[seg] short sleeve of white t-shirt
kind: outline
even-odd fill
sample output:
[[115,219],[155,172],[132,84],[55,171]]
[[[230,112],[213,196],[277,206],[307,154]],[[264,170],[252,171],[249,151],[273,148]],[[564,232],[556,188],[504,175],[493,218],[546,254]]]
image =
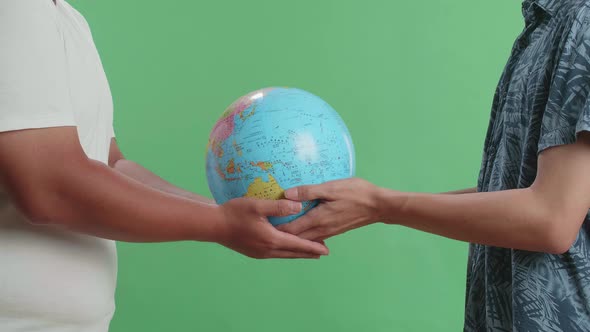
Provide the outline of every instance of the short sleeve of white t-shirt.
[[[89,157],[102,161],[108,160],[108,150],[110,138],[115,136],[112,121],[112,99],[106,78],[88,26],[83,17],[63,0],[57,1],[57,6],[50,0],[10,0],[0,2],[0,86],[0,132],[5,131],[62,126],[77,126],[82,146]],[[104,135],[109,136],[105,142]]]
[[[60,126],[76,126],[68,87],[66,57],[63,38],[56,24],[56,15],[34,1],[0,1],[0,43],[2,50],[0,54],[0,131]],[[49,1],[45,1],[47,6],[53,5]]]

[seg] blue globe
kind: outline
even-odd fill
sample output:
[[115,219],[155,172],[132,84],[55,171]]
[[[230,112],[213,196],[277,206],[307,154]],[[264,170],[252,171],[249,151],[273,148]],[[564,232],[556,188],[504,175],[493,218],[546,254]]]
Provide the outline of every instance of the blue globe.
[[[284,190],[296,186],[310,184],[318,184],[328,181],[352,177],[355,171],[355,157],[353,143],[348,130],[342,119],[329,104],[311,93],[295,88],[267,88],[252,92],[238,99],[227,108],[212,130],[207,148],[206,169],[208,183],[211,193],[218,204],[222,204],[231,199],[241,197],[249,197],[261,199],[277,199],[284,198]],[[293,221],[317,205],[316,201],[303,203],[303,210],[300,214],[284,217],[269,217],[270,222],[275,226]]]

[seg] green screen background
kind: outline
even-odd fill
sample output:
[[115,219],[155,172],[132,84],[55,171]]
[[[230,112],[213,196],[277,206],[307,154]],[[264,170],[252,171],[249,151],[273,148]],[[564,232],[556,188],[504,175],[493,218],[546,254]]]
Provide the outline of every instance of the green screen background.
[[[348,124],[357,150],[357,175],[380,185],[398,190],[436,192],[475,186],[493,92],[513,41],[522,26],[519,1],[432,0],[428,1],[352,0],[155,1],[71,0],[89,21],[111,85],[115,106],[115,125],[118,142],[127,158],[139,162],[176,185],[209,196],[204,169],[205,149],[209,132],[220,113],[236,98],[254,89],[270,86],[297,86],[320,96],[335,108]],[[137,244],[119,243],[119,278],[116,313],[110,331],[254,331],[258,332],[343,331],[457,331],[462,330],[467,244],[399,227],[375,225],[327,241],[332,255],[317,261],[258,261],[242,257],[218,245],[195,243]]]

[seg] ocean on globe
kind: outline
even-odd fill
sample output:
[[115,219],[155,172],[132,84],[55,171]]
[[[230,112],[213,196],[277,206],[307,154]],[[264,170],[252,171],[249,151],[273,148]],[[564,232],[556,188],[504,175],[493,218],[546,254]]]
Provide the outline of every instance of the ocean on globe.
[[[206,169],[208,183],[211,193],[218,204],[222,204],[233,198],[246,197],[262,199],[284,199],[284,190],[301,185],[318,184],[328,181],[352,177],[355,171],[355,154],[352,140],[346,125],[336,111],[327,103],[318,97],[301,89],[280,87],[263,89],[252,92],[238,99],[227,108],[212,130],[207,148]],[[314,202],[304,202],[302,212],[296,215],[284,217],[269,217],[269,221],[275,226],[293,221],[318,204]]]

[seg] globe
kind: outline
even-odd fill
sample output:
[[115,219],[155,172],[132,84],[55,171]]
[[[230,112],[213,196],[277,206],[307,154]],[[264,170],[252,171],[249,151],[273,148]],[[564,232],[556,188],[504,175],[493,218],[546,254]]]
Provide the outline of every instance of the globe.
[[[243,197],[274,200],[284,198],[284,191],[289,188],[302,185],[319,184],[328,181],[352,177],[355,171],[355,156],[353,144],[349,131],[341,118],[330,105],[318,97],[301,89],[276,87],[257,90],[238,99],[225,110],[212,129],[207,147],[206,170],[209,188],[216,202],[222,204],[234,198]],[[299,214],[283,217],[269,216],[269,221],[275,226],[293,221],[317,205],[317,201],[303,202],[303,209]]]

